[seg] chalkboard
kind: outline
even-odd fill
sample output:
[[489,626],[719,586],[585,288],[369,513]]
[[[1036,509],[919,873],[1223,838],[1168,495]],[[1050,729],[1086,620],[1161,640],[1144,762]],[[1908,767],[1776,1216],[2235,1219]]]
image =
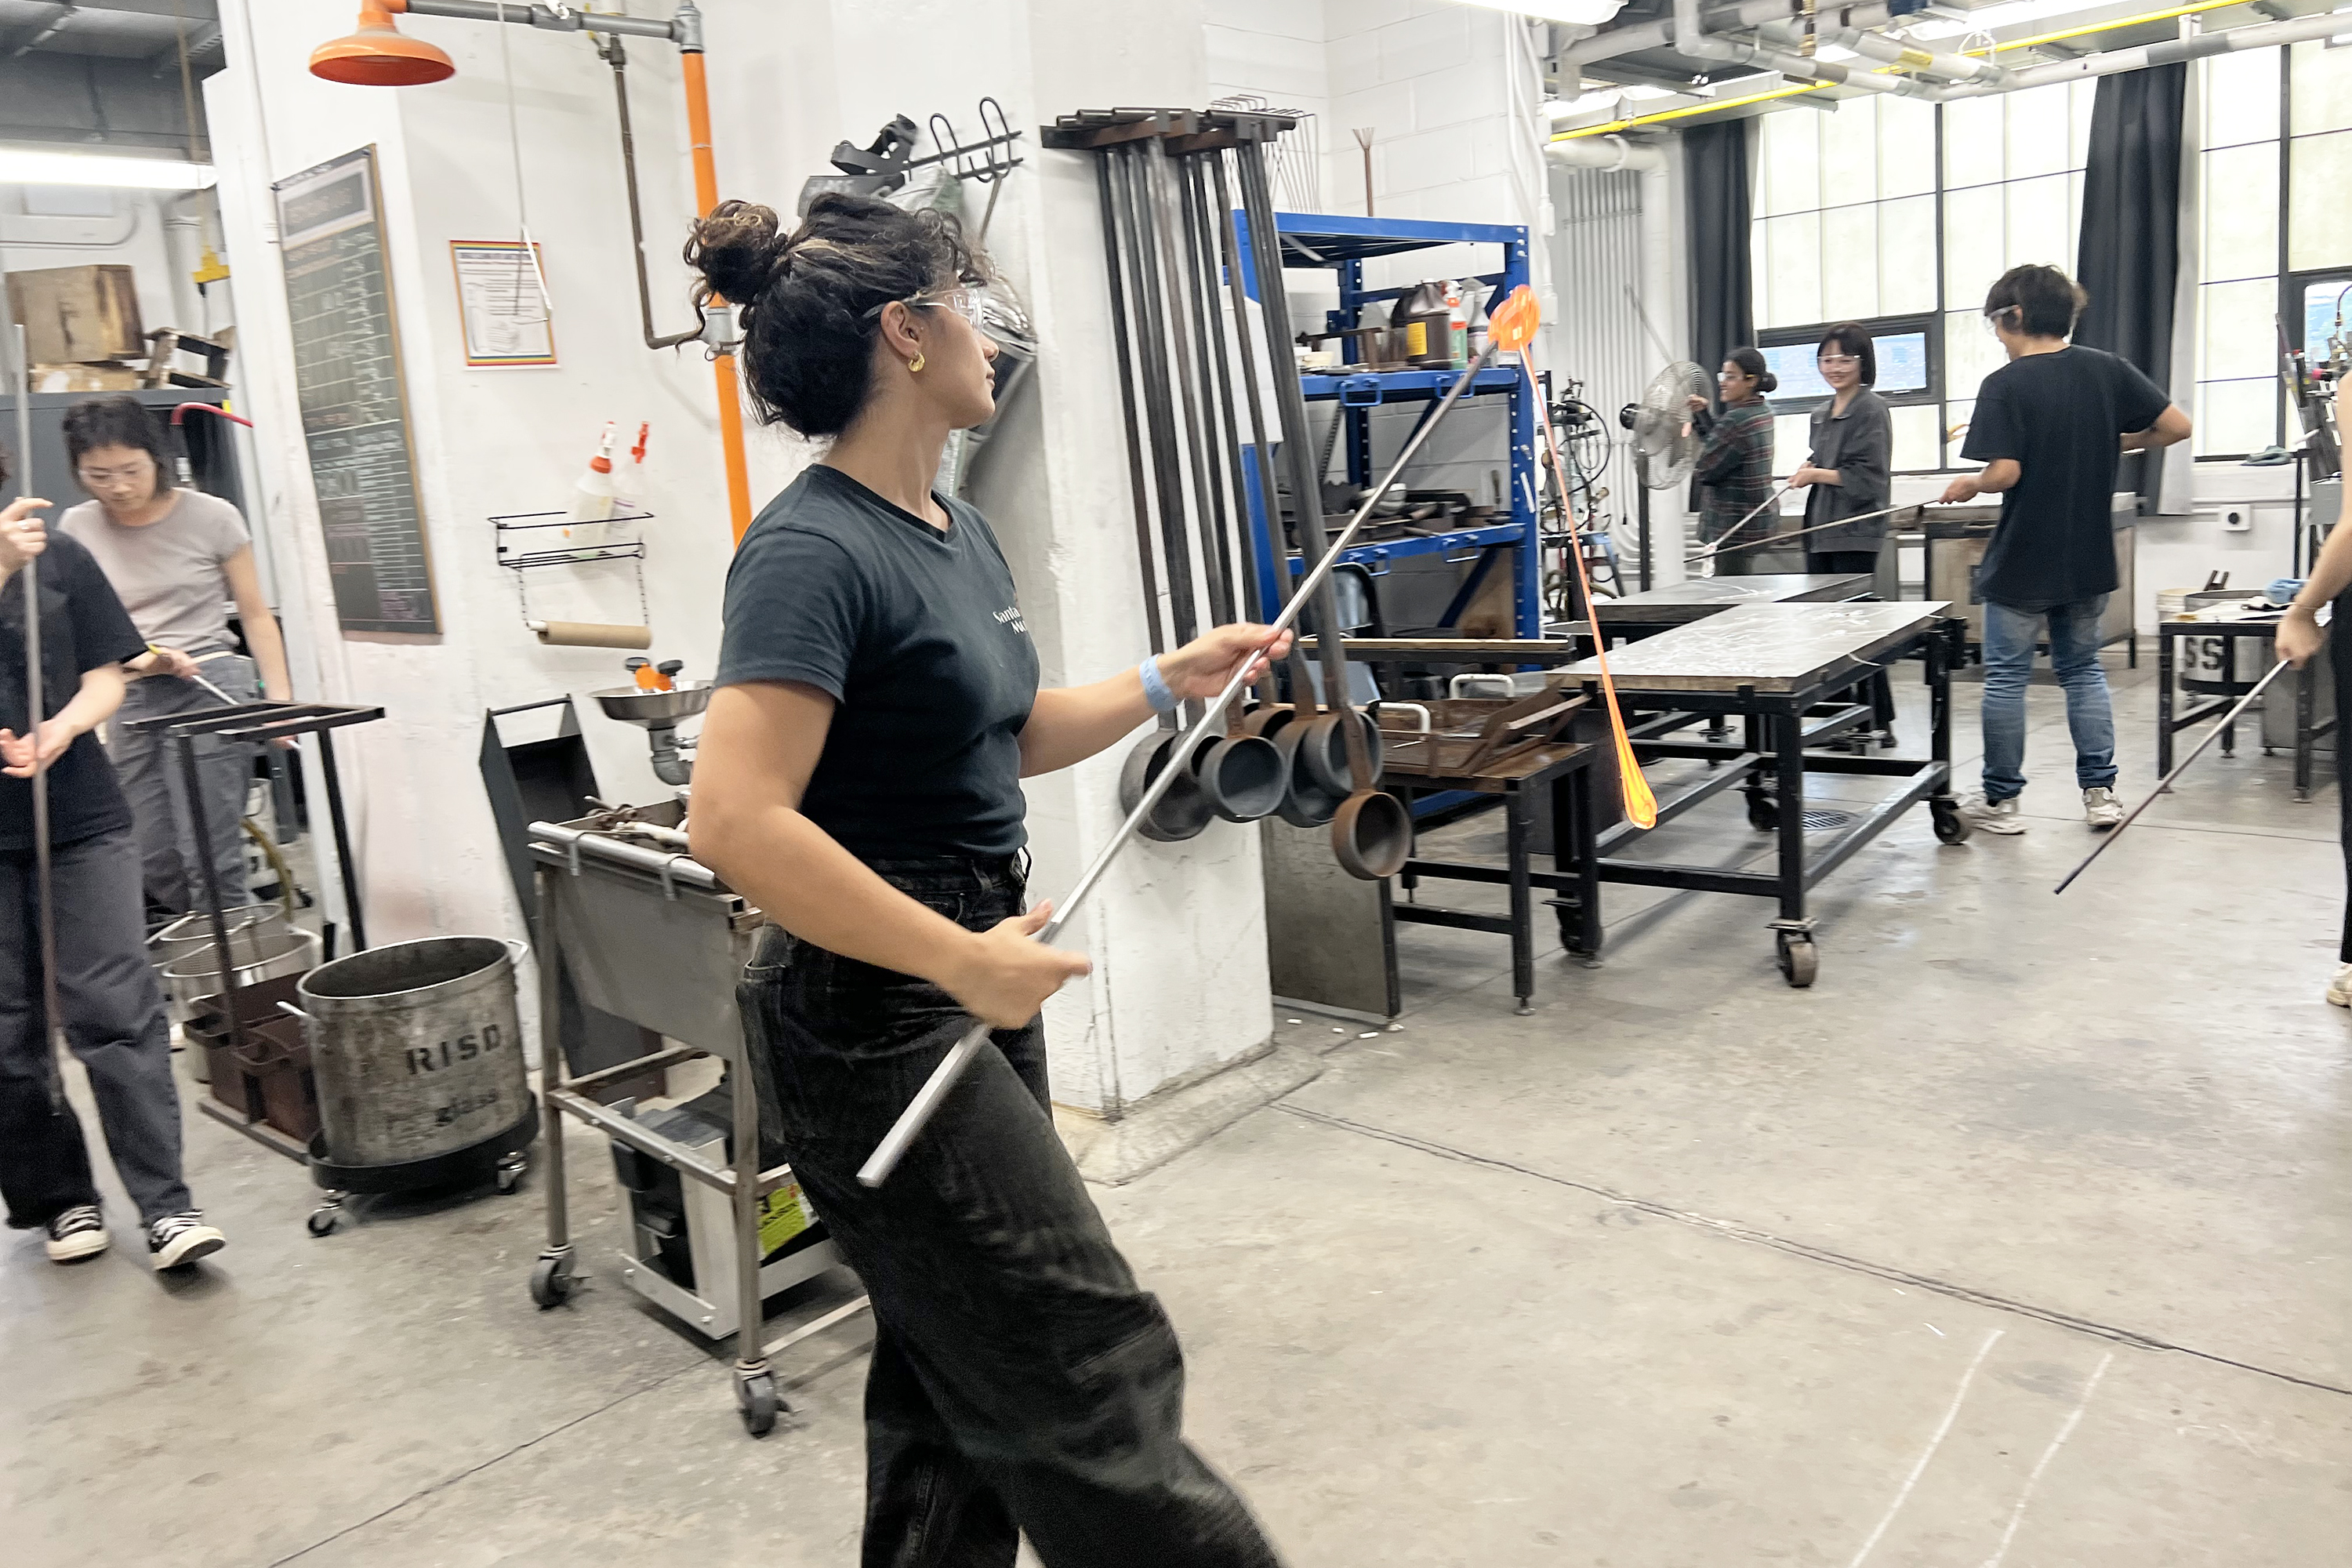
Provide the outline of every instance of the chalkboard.
[[298,394],[340,625],[345,633],[436,634],[440,631],[411,451],[394,308],[383,245],[373,148],[368,146],[275,184],[296,363]]

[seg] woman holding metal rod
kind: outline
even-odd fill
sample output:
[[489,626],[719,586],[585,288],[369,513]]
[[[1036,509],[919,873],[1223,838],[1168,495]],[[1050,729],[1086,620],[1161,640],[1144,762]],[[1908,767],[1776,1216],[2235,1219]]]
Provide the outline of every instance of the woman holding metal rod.
[[[169,1023],[162,986],[147,958],[140,920],[139,867],[130,813],[93,730],[113,713],[124,695],[123,661],[142,653],[143,643],[90,555],[71,539],[49,540],[37,515],[49,502],[26,496],[0,510],[0,1190],[10,1227],[42,1230],[47,1257],[62,1265],[100,1255],[110,1244],[79,1120],[66,1099],[52,1041],[61,1025],[68,1047],[85,1066],[110,1154],[139,1212],[155,1268],[186,1267],[225,1246],[223,1236],[196,1212],[183,1174],[180,1103],[170,1063]],[[55,994],[60,1017],[50,1018],[45,978],[33,778],[46,773]],[[28,713],[26,565],[37,558],[42,715]]]
[[[2281,623],[2276,637],[2276,654],[2303,669],[2325,644],[2334,682],[2338,742],[2336,749],[2341,837],[2347,867],[2347,901],[2338,972],[2326,989],[2326,999],[2333,1005],[2352,1008],[2352,753],[2340,738],[2352,734],[2352,635],[2346,630],[2352,609],[2352,528],[2339,523],[2331,532]],[[2337,381],[2336,407],[2337,430],[2352,429],[2352,377]],[[2322,605],[2335,605],[2330,626],[2324,629],[2315,618]]]
[[1693,471],[1701,490],[1700,534],[1702,543],[1716,547],[1716,574],[1753,574],[1756,548],[1769,538],[1776,518],[1762,506],[1772,495],[1773,416],[1765,398],[1779,384],[1759,350],[1745,346],[1734,349],[1719,369],[1717,383],[1722,406],[1718,414],[1696,394],[1687,401],[1694,430],[1703,440]]
[[[257,667],[263,690],[272,700],[290,700],[291,689],[281,634],[260,584],[249,532],[236,508],[222,499],[173,484],[170,454],[154,415],[131,398],[85,401],[68,411],[63,427],[68,457],[90,500],[67,510],[58,526],[89,550],[131,615],[150,650],[127,667],[135,679],[123,701],[123,720],[205,711],[225,705],[205,685],[246,700],[254,692]],[[200,909],[205,900],[204,862],[209,858],[229,906],[247,902],[242,822],[253,771],[253,747],[205,736],[195,742],[208,845],[197,846],[173,746],[162,737],[117,726],[109,745],[137,823],[150,919],[171,919]],[[233,604],[253,658],[238,653],[228,622]]]
[[[868,1376],[866,1563],[1010,1565],[1023,1534],[1049,1568],[1110,1563],[1254,1568],[1277,1561],[1240,1499],[1181,1438],[1181,1355],[1168,1320],[1119,1256],[1053,1127],[1039,1011],[1087,961],[1030,941],[1050,910],[1026,911],[1023,777],[1064,768],[1105,750],[1179,701],[1213,698],[1237,668],[1284,650],[1264,626],[1232,626],[1093,685],[1044,690],[1010,570],[979,512],[930,489],[948,435],[990,417],[994,346],[979,330],[973,294],[991,272],[951,217],[827,194],[788,237],[767,208],[726,201],[699,224],[686,253],[707,289],[742,306],[744,369],[757,412],[831,447],[754,522],[730,569],[719,672],[702,732],[689,828],[694,853],[770,917],[740,996],[754,1069],[772,1079],[785,1156],[872,1299],[877,1335]],[[863,1187],[854,1173],[973,1017],[995,1026],[992,1040],[887,1185]]]
[[1833,397],[1811,416],[1810,457],[1790,478],[1790,489],[1810,489],[1803,525],[1815,531],[1804,539],[1808,571],[1815,574],[1873,574],[1888,526],[1887,517],[1878,514],[1845,529],[1832,526],[1841,520],[1879,513],[1889,505],[1891,484],[1891,418],[1886,405],[1873,389],[1875,378],[1874,344],[1863,327],[1847,322],[1831,328],[1817,349],[1817,365]]

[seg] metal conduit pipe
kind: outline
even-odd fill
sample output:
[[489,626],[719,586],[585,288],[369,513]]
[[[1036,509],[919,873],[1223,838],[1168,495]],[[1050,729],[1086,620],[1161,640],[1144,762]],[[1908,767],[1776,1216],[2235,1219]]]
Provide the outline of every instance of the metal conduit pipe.
[[[1557,64],[1563,69],[1643,50],[1668,47],[1675,34],[1671,20],[1661,20],[1612,27],[1577,41],[1558,52]],[[1710,7],[1702,17],[1705,28],[1717,33],[1739,30],[1790,18],[1798,9],[1788,0],[1741,0],[1740,4]],[[1891,19],[1891,13],[1883,3],[1843,7],[1822,15],[1835,16],[1841,25],[1861,29],[1880,26]]]
[[1675,261],[1668,159],[1661,146],[1631,142],[1622,136],[1612,134],[1598,138],[1548,142],[1545,150],[1549,160],[1567,167],[1630,172],[1641,176],[1638,226],[1641,276],[1661,289],[1674,275]]
[[2238,27],[2010,71],[1998,84],[1969,83],[1931,89],[1928,96],[1939,101],[2003,93],[2053,83],[2094,78],[2226,53],[2352,34],[2352,17],[2337,13],[2322,14]]
[[647,19],[611,14],[584,12],[569,4],[559,6],[512,0],[501,5],[495,0],[396,0],[387,8],[406,14],[505,23],[558,31],[591,31],[659,38],[686,45],[685,22]]
[[[1987,59],[1929,50],[1885,35],[1845,26],[1816,26],[1816,41],[1850,48],[1859,55],[1915,72],[1925,72],[1950,81],[2000,82],[2009,73]],[[1759,42],[1796,47],[1801,39],[1798,25],[1786,21],[1756,28]]]
[[1933,89],[1910,78],[1867,71],[1853,71],[1843,65],[1804,57],[1789,51],[1734,42],[1706,32],[1697,0],[1674,0],[1674,50],[1686,58],[1736,64],[1750,64],[1774,71],[1788,79],[1843,85],[1864,90],[1909,96],[1928,96]]

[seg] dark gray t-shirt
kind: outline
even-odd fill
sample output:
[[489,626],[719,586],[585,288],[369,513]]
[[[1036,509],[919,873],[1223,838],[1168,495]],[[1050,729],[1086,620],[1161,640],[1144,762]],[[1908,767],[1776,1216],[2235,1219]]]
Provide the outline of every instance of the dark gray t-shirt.
[[1018,740],[1036,696],[1039,667],[1009,568],[985,521],[962,500],[935,496],[953,521],[944,534],[834,468],[814,465],[767,506],[745,536],[728,574],[718,686],[779,680],[805,683],[829,694],[838,705],[800,809],[862,860],[1013,854],[1026,843]]

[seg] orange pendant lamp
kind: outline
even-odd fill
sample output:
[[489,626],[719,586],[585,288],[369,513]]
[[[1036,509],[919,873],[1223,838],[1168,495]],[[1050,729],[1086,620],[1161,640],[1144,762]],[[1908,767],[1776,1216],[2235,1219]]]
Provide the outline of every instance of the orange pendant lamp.
[[357,29],[352,35],[320,45],[311,55],[308,68],[317,77],[349,85],[398,87],[426,84],[446,79],[455,74],[455,63],[445,51],[433,44],[405,37],[395,29],[393,13],[406,10],[404,0],[361,0]]

